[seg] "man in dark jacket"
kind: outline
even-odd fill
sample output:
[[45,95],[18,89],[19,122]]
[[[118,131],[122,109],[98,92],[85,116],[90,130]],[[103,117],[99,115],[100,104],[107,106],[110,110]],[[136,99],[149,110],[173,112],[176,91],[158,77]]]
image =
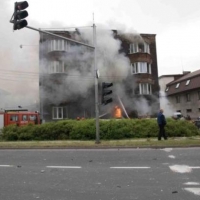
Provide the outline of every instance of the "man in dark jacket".
[[166,120],[164,114],[163,113],[163,109],[160,109],[160,111],[157,116],[157,121],[159,128],[158,140],[161,140],[161,137],[164,137],[165,140],[167,140],[167,137],[165,131]]

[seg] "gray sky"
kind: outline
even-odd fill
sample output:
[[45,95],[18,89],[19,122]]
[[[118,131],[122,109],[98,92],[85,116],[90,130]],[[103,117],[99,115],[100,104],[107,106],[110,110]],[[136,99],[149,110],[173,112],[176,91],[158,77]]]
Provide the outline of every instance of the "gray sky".
[[[30,26],[37,28],[51,28],[91,26],[93,23],[93,17],[98,30],[98,24],[102,24],[111,29],[120,29],[125,31],[143,33],[149,33],[156,34],[158,69],[159,75],[181,73],[183,71],[194,71],[200,69],[200,58],[199,54],[200,38],[200,0],[105,0],[107,1],[99,0],[59,0],[55,1],[45,0],[28,0],[29,6],[27,10],[29,14],[27,20]],[[38,43],[39,37],[37,32],[26,28],[13,32],[12,25],[9,21],[13,13],[13,9],[15,0],[0,0],[1,5],[0,10],[1,19],[0,40],[1,44],[0,51],[0,73],[1,75],[0,88],[5,89],[11,92],[18,92],[23,95],[31,89],[33,96],[37,93],[38,87]],[[23,48],[18,47],[22,44]],[[36,101],[37,97],[33,100]]]

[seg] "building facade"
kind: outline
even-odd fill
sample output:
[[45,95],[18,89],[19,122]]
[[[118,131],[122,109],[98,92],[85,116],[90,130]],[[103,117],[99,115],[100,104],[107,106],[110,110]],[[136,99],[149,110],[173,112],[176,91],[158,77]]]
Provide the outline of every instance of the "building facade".
[[[134,107],[134,110],[132,111],[133,117],[143,116],[148,115],[155,116],[158,111],[160,106],[159,99],[159,94],[158,71],[157,59],[156,42],[156,34],[146,34],[134,35],[133,38],[128,35],[124,34],[119,36],[119,38],[122,42],[122,52],[123,50],[130,61],[131,79],[135,79],[134,80],[136,84],[132,97],[136,101],[134,102],[139,102],[139,106],[137,103]],[[137,108],[141,106],[141,110]],[[143,111],[142,106],[144,109]]]
[[[94,79],[93,68],[93,52],[89,48],[78,45],[66,40],[64,40],[42,33],[40,35],[40,80],[39,84],[40,92],[40,109],[41,115],[44,121],[48,121],[66,119],[74,119],[78,117],[91,118],[95,117]],[[117,79],[115,75],[114,78],[103,76],[99,79],[99,102],[101,102],[101,82],[113,80],[113,102],[106,106],[99,105],[100,117],[110,118],[113,117],[112,112],[113,107],[118,104],[124,112],[123,117],[137,117],[141,115],[155,115],[159,108],[159,95],[158,72],[156,46],[156,34],[141,34],[136,36],[133,34],[120,34],[116,31],[111,31],[113,39],[120,42],[120,48],[116,51],[120,54],[115,56],[118,58],[124,56],[128,61],[128,75],[122,80]],[[86,43],[91,43],[88,39],[81,36],[81,33],[77,30],[73,32],[63,31],[51,31],[52,33],[76,40]],[[99,60],[98,66],[104,65],[108,65],[108,62]],[[120,96],[119,89],[123,83],[123,95]],[[112,68],[110,66],[118,63],[111,63],[108,70],[110,74]]]
[[[200,115],[200,70],[196,70],[198,71],[190,72],[185,72],[181,75],[167,75],[160,77],[159,76],[160,83],[163,83],[164,78],[168,80],[168,81],[163,84],[162,90],[164,90],[167,99],[169,104],[173,110],[171,111],[171,115],[175,112],[181,112],[184,117],[185,115],[185,118],[188,114],[192,119],[197,119]],[[171,79],[174,77],[174,80]],[[162,102],[162,98],[161,96],[161,100]]]

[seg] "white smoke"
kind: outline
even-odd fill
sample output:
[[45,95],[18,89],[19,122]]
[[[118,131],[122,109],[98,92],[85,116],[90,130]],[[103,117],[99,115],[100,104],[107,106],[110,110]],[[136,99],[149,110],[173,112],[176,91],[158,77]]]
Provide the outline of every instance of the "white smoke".
[[164,111],[166,117],[171,117],[176,110],[172,103],[171,104],[167,97],[165,92],[164,91],[160,91],[160,96],[159,94],[160,98],[160,106]]
[[[1,10],[3,23],[0,32],[1,49],[0,54],[1,65],[0,69],[2,74],[1,85],[1,89],[8,91],[9,95],[1,96],[0,108],[11,107],[17,107],[18,105],[25,107],[36,103],[36,108],[39,101],[39,36],[38,32],[33,31],[25,28],[21,30],[13,32],[11,23],[9,23],[11,16],[13,13],[13,2],[9,1],[2,1]],[[131,72],[129,59],[122,53],[120,53],[121,41],[113,37],[112,24],[110,24],[105,26],[97,25],[96,39],[97,45],[97,69],[99,69],[100,75],[99,82],[113,82],[113,97],[117,100],[117,95],[128,108],[137,107],[143,112],[149,112],[148,103],[143,99],[138,101],[139,103],[131,101],[132,96],[127,94],[127,87],[123,83],[128,80],[129,84],[129,88],[132,92],[136,86],[134,78],[129,79],[130,72]],[[85,98],[90,98],[91,93],[90,90],[94,88],[94,78],[95,74],[93,62],[94,62],[94,55],[91,50],[87,51],[83,48],[77,46],[73,46],[69,55],[61,59],[69,64],[67,75],[63,77],[63,84],[53,88],[48,92],[51,93],[55,90],[60,93],[53,99],[51,99],[53,103],[58,104],[64,100],[72,98],[72,96],[81,96]],[[135,30],[127,30],[125,26],[113,24],[114,29],[119,30],[121,35],[126,36],[130,40],[134,42],[142,39]],[[80,29],[81,34],[76,36],[90,43],[91,45],[93,44],[93,34],[92,30]],[[47,27],[36,22],[28,21],[37,28]],[[40,65],[44,70],[48,64],[48,60],[42,60]],[[61,23],[53,22],[49,27],[64,27]],[[21,44],[24,48],[19,48]],[[134,34],[126,34],[129,32]],[[69,67],[73,65],[73,68]]]
[[[157,108],[158,102],[155,96],[155,104],[150,106],[148,100],[140,96],[139,98],[134,98],[134,91],[136,87],[135,78],[131,75],[131,68],[129,59],[121,49],[121,40],[115,38],[114,31],[101,25],[97,26],[96,35],[96,60],[97,68],[100,73],[99,83],[104,82],[113,82],[113,94],[114,104],[120,104],[119,99],[120,99],[127,109],[137,111],[137,115],[151,115],[152,112],[157,112]],[[80,97],[85,98],[89,98],[94,95],[94,78],[95,74],[94,63],[94,51],[86,47],[78,45],[72,45],[67,55],[63,56],[61,60],[68,64],[67,75],[62,77],[62,84],[54,85],[53,88],[57,95],[51,98],[51,103],[58,105],[63,102],[77,99]],[[94,36],[92,29],[80,29],[75,38],[93,45]],[[136,33],[126,33],[119,31],[119,36],[134,42],[143,41],[142,37]],[[108,108],[110,105],[101,108],[102,112],[109,111]],[[48,62],[44,65],[48,66]],[[44,64],[47,61],[43,61]],[[50,82],[49,85],[53,85]],[[93,88],[93,94],[91,91]]]

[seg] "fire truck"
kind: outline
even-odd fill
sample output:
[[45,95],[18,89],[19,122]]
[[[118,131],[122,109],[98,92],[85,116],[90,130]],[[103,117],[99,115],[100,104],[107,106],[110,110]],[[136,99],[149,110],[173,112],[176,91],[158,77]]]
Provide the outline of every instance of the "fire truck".
[[12,109],[8,110],[0,111],[0,128],[2,128],[9,125],[14,124],[18,126],[21,126],[29,124],[40,124],[40,116],[39,112],[35,111],[29,111],[26,109]]

